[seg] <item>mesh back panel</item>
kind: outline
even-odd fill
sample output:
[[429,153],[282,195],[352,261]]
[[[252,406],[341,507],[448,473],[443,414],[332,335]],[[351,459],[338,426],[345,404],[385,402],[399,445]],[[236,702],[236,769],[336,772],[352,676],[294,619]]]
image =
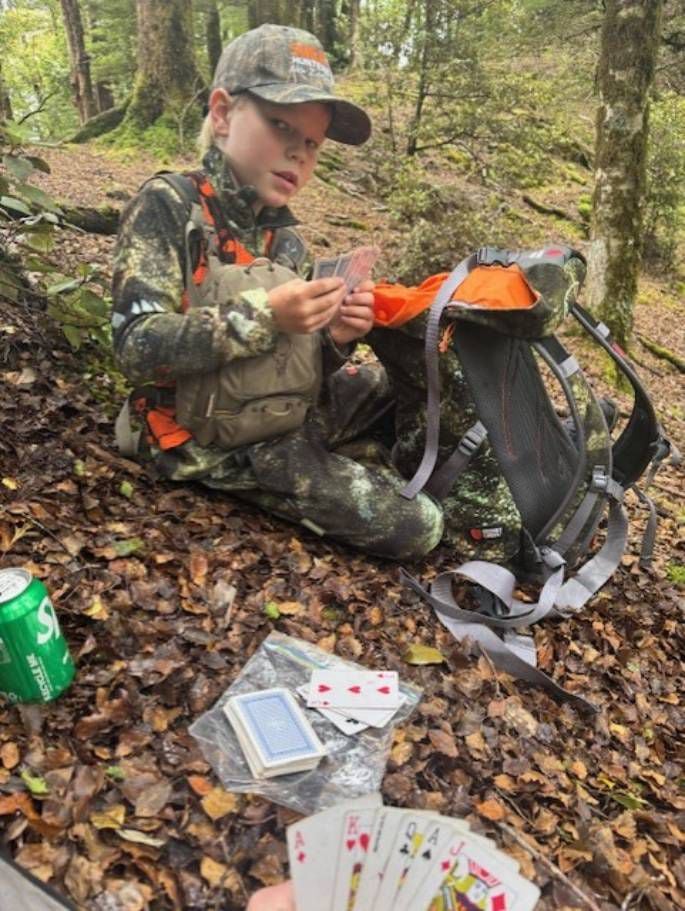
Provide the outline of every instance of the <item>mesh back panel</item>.
[[459,322],[454,333],[453,344],[461,361],[482,422],[488,430],[489,438],[527,530],[535,537],[550,517],[560,506],[572,482],[579,457],[557,416],[547,394],[533,354],[527,341],[503,335],[483,327]]

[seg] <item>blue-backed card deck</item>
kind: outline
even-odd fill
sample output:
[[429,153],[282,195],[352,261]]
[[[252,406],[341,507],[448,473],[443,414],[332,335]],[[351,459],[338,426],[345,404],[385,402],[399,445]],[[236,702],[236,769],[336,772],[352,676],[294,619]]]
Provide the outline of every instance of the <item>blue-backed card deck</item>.
[[224,712],[234,729],[251,771],[256,779],[307,770],[316,767],[326,751],[290,692],[282,687],[265,690],[237,695],[230,698],[224,707]]

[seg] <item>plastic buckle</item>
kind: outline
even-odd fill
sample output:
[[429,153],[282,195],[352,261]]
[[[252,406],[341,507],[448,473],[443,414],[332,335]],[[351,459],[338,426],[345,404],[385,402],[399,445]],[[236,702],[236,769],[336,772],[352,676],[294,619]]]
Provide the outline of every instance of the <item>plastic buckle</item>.
[[504,266],[509,265],[509,255],[508,251],[493,246],[487,245],[480,248],[477,252],[476,257],[478,265],[491,265],[498,264]]
[[625,492],[623,487],[616,481],[607,474],[604,466],[596,466],[593,468],[591,489],[604,494],[621,503]]
[[458,443],[457,449],[465,455],[471,458],[481,445],[487,433],[483,427],[480,427],[474,427],[470,428]]

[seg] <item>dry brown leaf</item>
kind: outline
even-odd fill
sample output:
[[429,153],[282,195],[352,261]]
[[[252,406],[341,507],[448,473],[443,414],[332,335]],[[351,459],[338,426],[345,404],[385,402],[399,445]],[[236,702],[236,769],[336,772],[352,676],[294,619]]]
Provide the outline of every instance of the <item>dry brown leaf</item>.
[[579,759],[575,759],[571,764],[569,768],[574,775],[581,780],[585,780],[588,774],[587,769],[584,763]]
[[101,811],[92,813],[89,820],[96,829],[118,829],[123,825],[126,815],[126,807],[122,804],[114,804]]
[[202,877],[213,887],[223,886],[225,878],[229,876],[229,867],[222,863],[216,861],[207,855],[203,855],[200,864],[200,872]]
[[406,740],[405,742],[397,743],[391,751],[390,756],[391,760],[397,765],[402,765],[410,760],[413,753],[413,744]]
[[167,803],[171,795],[172,787],[171,782],[163,780],[153,785],[140,794],[135,803],[135,815],[139,817],[153,817],[158,815]]
[[238,800],[235,794],[226,791],[222,788],[216,787],[202,798],[201,803],[204,810],[211,819],[215,821],[230,813],[236,812],[238,805]]
[[480,731],[475,731],[464,738],[470,752],[476,757],[480,757],[486,753],[488,749],[482,734]]
[[495,786],[502,790],[509,792],[514,792],[518,789],[515,780],[510,776],[506,774],[499,774],[493,779]]
[[213,787],[211,781],[203,776],[191,775],[187,779],[189,785],[195,794],[199,796],[204,796],[210,793]]
[[511,697],[506,700],[504,713],[504,717],[508,724],[518,732],[521,736],[533,737],[537,733],[538,727],[538,721],[520,703],[517,697]]
[[497,799],[491,798],[475,805],[476,811],[482,816],[492,821],[502,821],[506,816],[506,808]]
[[277,603],[278,610],[281,615],[290,616],[297,616],[305,611],[304,605],[296,601],[288,601]]
[[190,576],[193,583],[199,587],[203,587],[206,581],[208,570],[208,562],[206,556],[202,553],[198,551],[193,551],[190,556]]
[[122,838],[128,841],[153,847],[162,847],[165,843],[165,839],[151,836],[144,832],[126,828],[120,828],[115,831]]
[[5,742],[0,749],[0,758],[5,769],[12,769],[19,763],[20,757],[19,749],[17,744],[13,742]]
[[456,742],[455,737],[439,729],[432,729],[427,733],[432,744],[437,751],[451,758],[458,756],[458,748]]

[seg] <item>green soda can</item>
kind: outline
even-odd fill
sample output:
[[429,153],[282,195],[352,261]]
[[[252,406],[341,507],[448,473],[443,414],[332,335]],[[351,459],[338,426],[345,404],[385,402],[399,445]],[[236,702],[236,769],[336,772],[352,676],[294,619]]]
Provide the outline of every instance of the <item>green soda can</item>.
[[0,694],[12,702],[47,702],[55,698],[68,687],[74,676],[75,668],[47,591],[43,583],[21,568],[0,569]]

